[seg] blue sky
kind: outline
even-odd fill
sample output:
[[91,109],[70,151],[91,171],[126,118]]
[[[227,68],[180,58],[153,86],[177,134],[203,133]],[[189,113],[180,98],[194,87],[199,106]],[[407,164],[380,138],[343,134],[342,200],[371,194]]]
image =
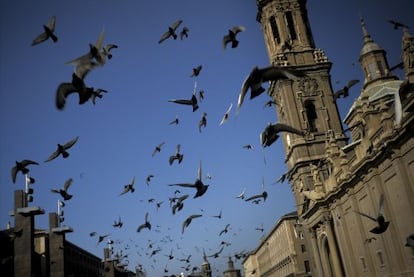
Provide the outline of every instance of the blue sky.
[[[172,273],[181,272],[186,264],[177,260],[191,255],[191,266],[201,266],[203,248],[208,255],[217,252],[222,241],[230,242],[219,259],[209,258],[215,276],[220,275],[226,267],[227,256],[253,249],[281,216],[296,209],[289,184],[273,184],[286,170],[282,142],[278,141],[269,148],[261,149],[258,136],[268,122],[277,122],[277,116],[273,108],[262,108],[269,98],[264,94],[251,101],[246,99],[237,117],[235,109],[242,82],[254,66],[265,67],[269,62],[260,25],[256,20],[256,1],[227,0],[223,1],[104,1],[58,2],[2,1],[0,5],[0,149],[0,226],[4,229],[8,221],[14,222],[9,213],[13,208],[13,190],[24,189],[24,177],[19,173],[16,184],[12,183],[10,172],[16,160],[30,159],[40,163],[31,167],[30,175],[36,179],[33,206],[41,206],[47,214],[36,217],[36,228],[48,228],[47,213],[56,211],[59,195],[51,193],[51,188],[61,188],[67,179],[74,178],[69,190],[74,196],[65,206],[65,224],[75,230],[66,236],[69,240],[102,258],[104,243],[97,246],[97,238],[88,236],[93,230],[117,242],[115,251],[122,249],[128,256],[130,270],[142,263],[149,276],[161,276],[165,267]],[[308,12],[316,46],[324,51],[333,64],[331,72],[333,90],[339,89],[350,79],[363,79],[358,61],[362,40],[359,18],[363,17],[373,39],[386,51],[389,65],[400,62],[401,31],[393,29],[387,20],[392,19],[403,22],[413,28],[412,5],[409,1],[323,1],[308,1]],[[54,104],[56,87],[62,82],[70,82],[73,66],[64,63],[87,52],[89,43],[95,43],[102,29],[105,33],[104,44],[113,43],[119,46],[104,66],[93,70],[85,79],[87,85],[108,90],[107,94],[94,105],[90,101],[79,106],[76,94],[70,96],[63,111],[57,110]],[[204,196],[193,199],[194,189],[180,187],[181,195],[190,194],[182,210],[173,216],[168,201],[176,188],[167,184],[195,181],[200,160],[202,164],[203,181],[210,186]],[[30,45],[53,14],[56,18],[57,44],[49,40],[35,46]],[[183,40],[167,40],[158,45],[161,35],[178,19],[184,20],[178,30],[185,26],[189,28],[189,37]],[[197,111],[192,112],[190,107],[168,102],[172,98],[186,99],[191,97],[196,80],[198,90],[205,90],[205,97]],[[247,29],[238,35],[240,45],[234,49],[222,50],[222,38],[234,25],[242,25]],[[60,143],[64,143],[77,136],[79,140],[69,151],[71,156],[66,159],[60,157],[48,163],[43,163]],[[257,205],[234,198],[244,189],[247,197],[262,192],[262,180],[268,195],[267,201]],[[343,119],[361,88],[361,82],[352,89],[350,97],[338,100],[340,114]],[[182,164],[168,165],[168,157],[175,153],[176,144],[181,144]],[[124,186],[135,176],[135,193],[119,196]],[[147,212],[153,228],[136,233]],[[185,231],[181,234],[182,223],[190,214],[200,214]],[[200,133],[197,125],[203,112],[207,112],[207,127]],[[232,102],[233,106],[228,122],[219,126],[222,117]],[[192,67],[203,65],[200,76],[191,78]],[[148,243],[161,250],[156,256],[149,257]],[[153,150],[160,142],[165,142],[160,153],[152,157]],[[118,230],[111,226],[120,217],[125,224]],[[226,224],[230,224],[231,232],[218,236]],[[148,187],[144,181],[148,174],[155,175]],[[168,125],[177,115],[180,120],[179,125]],[[175,259],[169,261],[167,256],[172,249]],[[254,150],[243,149],[246,144],[253,144]],[[155,203],[162,201],[161,207],[157,211]],[[263,225],[264,233],[255,229]],[[221,210],[222,219],[215,217]],[[242,268],[238,260],[235,266]]]

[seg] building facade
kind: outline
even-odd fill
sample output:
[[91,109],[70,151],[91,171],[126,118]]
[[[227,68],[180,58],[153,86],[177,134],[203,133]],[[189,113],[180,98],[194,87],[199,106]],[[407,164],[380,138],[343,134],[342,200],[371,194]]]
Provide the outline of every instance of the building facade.
[[310,262],[303,235],[302,226],[298,225],[298,219],[297,212],[292,212],[281,217],[270,231],[262,240],[259,246],[253,251],[249,255],[243,262],[244,271],[246,276],[310,276]]
[[[412,248],[405,246],[406,238],[414,232],[414,134],[414,38],[405,30],[402,37],[402,52],[405,77],[402,81],[391,73],[386,57],[386,53],[371,37],[363,20],[361,20],[362,44],[359,61],[364,75],[362,91],[343,121],[349,126],[351,136],[347,136],[343,128],[332,89],[330,71],[332,64],[322,50],[315,46],[308,18],[305,0],[257,0],[258,11],[257,18],[262,28],[271,65],[299,70],[306,75],[298,80],[280,80],[271,82],[268,93],[277,104],[276,111],[279,121],[306,132],[304,136],[287,133],[282,134],[288,170],[287,176],[298,208],[297,212],[310,260],[310,269],[312,276],[414,276],[414,253]],[[253,268],[257,266],[262,277],[262,268],[268,266],[256,250],[257,265],[247,259],[245,264],[251,263]]]

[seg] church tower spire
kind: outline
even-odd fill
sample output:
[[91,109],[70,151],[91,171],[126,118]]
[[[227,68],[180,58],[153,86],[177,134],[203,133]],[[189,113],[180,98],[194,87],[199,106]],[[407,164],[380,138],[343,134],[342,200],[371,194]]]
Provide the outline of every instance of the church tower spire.
[[[288,178],[291,182],[297,203],[301,204],[305,201],[303,191],[312,192],[314,199],[320,199],[329,190],[324,187],[324,181],[330,173],[328,168],[323,165],[322,161],[326,160],[326,146],[328,140],[333,140],[340,148],[347,143],[347,139],[343,132],[343,128],[332,89],[330,71],[332,65],[322,49],[316,48],[310,26],[306,6],[306,0],[257,0],[258,11],[256,20],[261,24],[270,62],[272,65],[303,72],[305,76],[297,80],[281,80],[270,83],[268,93],[277,104],[276,111],[279,122],[287,124],[295,128],[307,132],[305,136],[286,133],[282,134],[283,141],[286,154],[286,161],[289,171]],[[307,209],[304,206],[303,212]],[[298,211],[299,216],[302,211]]]
[[361,17],[361,25],[363,36],[363,44],[362,48],[360,52],[360,56],[359,61],[364,74],[364,82],[363,89],[366,89],[379,83],[398,79],[397,77],[392,75],[389,70],[389,66],[386,57],[386,53],[371,37],[366,28],[365,22]]

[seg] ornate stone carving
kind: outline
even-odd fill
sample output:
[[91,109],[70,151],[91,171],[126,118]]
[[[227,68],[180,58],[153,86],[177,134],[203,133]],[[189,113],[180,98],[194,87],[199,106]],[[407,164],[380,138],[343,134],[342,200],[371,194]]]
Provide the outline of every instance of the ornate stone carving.
[[403,58],[404,66],[406,69],[410,68],[414,68],[414,37],[409,34],[407,30],[404,30],[404,32],[402,40],[402,48],[403,52],[402,54]]
[[323,50],[319,49],[315,49],[313,53],[314,58],[314,62],[316,63],[320,63],[327,62],[329,61]]
[[302,97],[312,96],[316,96],[319,86],[317,80],[313,78],[301,78],[299,81],[298,86],[301,92],[302,93],[298,93],[298,96],[304,96]]

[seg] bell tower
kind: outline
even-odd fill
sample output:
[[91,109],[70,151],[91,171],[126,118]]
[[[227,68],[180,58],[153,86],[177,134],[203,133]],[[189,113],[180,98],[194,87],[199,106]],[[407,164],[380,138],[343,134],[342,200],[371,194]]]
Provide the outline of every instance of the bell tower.
[[[287,176],[291,183],[297,204],[301,205],[310,198],[321,199],[327,191],[323,183],[330,173],[329,167],[324,163],[328,141],[335,144],[338,148],[347,144],[347,138],[343,133],[343,128],[332,89],[330,71],[332,64],[323,51],[315,46],[308,18],[306,6],[306,0],[257,0],[258,11],[257,20],[261,25],[270,62],[273,66],[279,66],[304,72],[305,76],[297,80],[280,80],[270,83],[268,93],[276,103],[276,111],[279,122],[287,124],[293,127],[306,132],[304,137],[295,134],[283,133],[282,137],[286,155],[286,161],[289,171]],[[307,207],[303,209],[298,208],[299,217]]]

